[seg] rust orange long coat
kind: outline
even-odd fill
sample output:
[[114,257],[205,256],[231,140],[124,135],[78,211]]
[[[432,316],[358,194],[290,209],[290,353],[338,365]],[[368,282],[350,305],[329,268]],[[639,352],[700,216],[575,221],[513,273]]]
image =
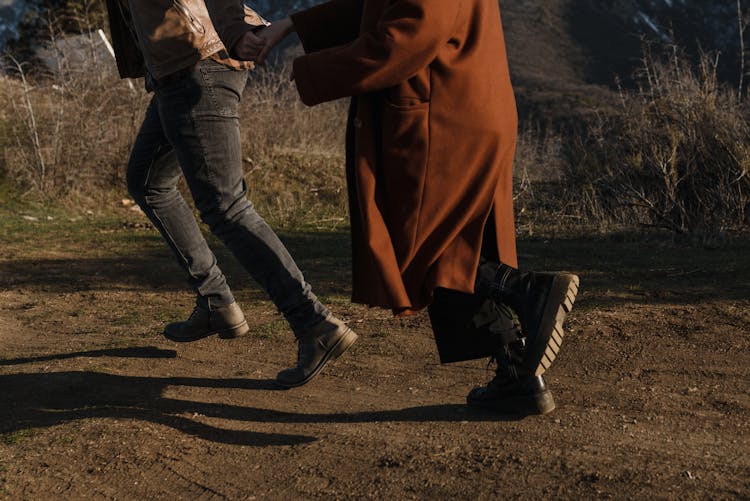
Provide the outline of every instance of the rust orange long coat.
[[400,311],[420,309],[430,304],[436,286],[473,294],[485,224],[494,224],[500,261],[516,267],[516,252],[512,198],[512,164],[516,141],[517,118],[497,0],[334,0],[291,16],[307,54],[294,60],[294,75],[303,103],[310,105],[352,96],[347,137],[347,171],[353,244],[353,301]]

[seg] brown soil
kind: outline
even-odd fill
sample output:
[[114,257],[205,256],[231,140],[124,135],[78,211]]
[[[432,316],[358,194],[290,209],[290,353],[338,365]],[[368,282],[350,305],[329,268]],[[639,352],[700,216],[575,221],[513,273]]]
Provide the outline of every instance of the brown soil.
[[520,419],[469,410],[463,405],[467,391],[492,377],[484,361],[447,366],[438,363],[426,316],[395,320],[386,312],[349,305],[347,235],[291,233],[286,239],[320,295],[362,336],[354,348],[309,385],[290,391],[276,391],[270,380],[294,359],[295,347],[282,319],[227,255],[219,253],[254,329],[249,336],[229,341],[210,339],[179,346],[159,336],[163,323],[188,314],[192,301],[179,272],[153,231],[112,217],[77,223],[2,223],[0,271],[0,499],[374,499],[619,498],[748,498],[750,494],[750,245],[745,241],[712,250],[655,242],[553,239],[521,242],[522,264],[535,269],[567,269],[581,274],[582,294],[567,324],[568,336],[555,365],[546,375],[559,407],[551,415]]

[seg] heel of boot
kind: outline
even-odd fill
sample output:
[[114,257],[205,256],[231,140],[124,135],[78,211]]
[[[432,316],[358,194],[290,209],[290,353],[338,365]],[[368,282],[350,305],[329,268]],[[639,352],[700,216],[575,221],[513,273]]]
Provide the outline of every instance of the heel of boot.
[[219,331],[218,334],[219,338],[224,339],[233,339],[248,333],[250,329],[246,321],[236,326],[226,329]]
[[536,395],[533,403],[530,407],[534,414],[538,414],[542,415],[547,414],[553,411],[556,407],[554,399],[551,392],[548,390]]
[[334,360],[338,358],[354,344],[358,338],[358,336],[353,330],[349,329],[342,338],[337,344],[334,349],[331,353],[330,360]]

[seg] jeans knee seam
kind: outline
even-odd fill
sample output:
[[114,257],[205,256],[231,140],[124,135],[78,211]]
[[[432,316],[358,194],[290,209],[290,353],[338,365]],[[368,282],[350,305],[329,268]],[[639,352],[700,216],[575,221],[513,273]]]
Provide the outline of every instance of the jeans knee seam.
[[158,220],[161,227],[162,231],[170,240],[171,245],[179,255],[182,261],[184,266],[188,266],[188,261],[186,257],[179,248],[175,244],[175,240],[173,236],[169,231],[163,221],[151,206],[147,199],[148,197],[149,181],[151,178],[153,167],[159,155],[153,155],[147,169],[143,187],[143,195],[144,205],[154,219]]

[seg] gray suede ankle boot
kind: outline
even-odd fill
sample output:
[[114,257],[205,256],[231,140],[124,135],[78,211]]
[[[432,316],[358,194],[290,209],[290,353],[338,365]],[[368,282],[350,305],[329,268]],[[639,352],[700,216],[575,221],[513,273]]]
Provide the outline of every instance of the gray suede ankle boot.
[[357,334],[339,319],[331,316],[317,325],[310,332],[298,337],[298,354],[296,367],[285,369],[278,374],[276,380],[279,385],[286,388],[290,388],[304,385],[312,379],[322,370],[326,363],[337,358],[347,350],[358,338]]
[[196,305],[191,315],[186,321],[171,323],[166,326],[164,334],[168,339],[178,342],[189,342],[204,338],[214,334],[226,339],[233,338],[247,333],[249,328],[245,317],[237,302],[225,306],[208,309]]

